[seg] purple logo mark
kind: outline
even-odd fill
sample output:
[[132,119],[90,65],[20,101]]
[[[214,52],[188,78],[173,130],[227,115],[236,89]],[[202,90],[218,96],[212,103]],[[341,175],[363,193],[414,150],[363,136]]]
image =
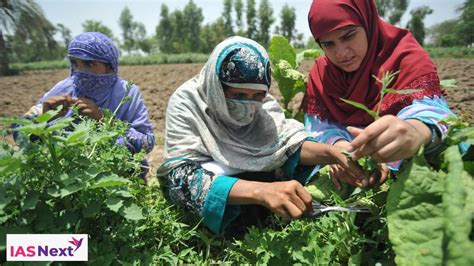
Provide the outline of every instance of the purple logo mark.
[[72,244],[77,247],[75,248],[74,252],[81,246],[83,239],[82,237],[80,240],[78,240],[73,237],[72,236],[72,241],[70,241],[68,242]]

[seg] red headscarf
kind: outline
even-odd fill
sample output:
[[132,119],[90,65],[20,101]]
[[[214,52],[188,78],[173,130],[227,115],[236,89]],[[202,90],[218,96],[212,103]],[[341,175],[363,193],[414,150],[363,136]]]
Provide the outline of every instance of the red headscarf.
[[345,125],[360,126],[366,126],[374,120],[364,111],[343,102],[340,98],[352,100],[363,104],[371,109],[376,110],[380,96],[381,85],[371,75],[375,75],[380,78],[384,71],[400,72],[389,87],[399,90],[411,88],[421,88],[422,90],[416,93],[402,95],[398,94],[388,94],[384,97],[381,107],[381,115],[388,114],[396,115],[403,107],[411,104],[414,99],[420,99],[426,96],[440,95],[439,79],[437,74],[435,65],[410,32],[387,23],[380,18],[373,0],[314,0],[309,13],[309,23],[312,34],[316,41],[323,35],[339,28],[350,25],[359,25],[365,29],[368,40],[368,51],[358,70],[348,73],[337,67],[324,56],[317,59],[310,72],[308,85],[303,104],[306,114],[318,115],[322,119],[339,122]]

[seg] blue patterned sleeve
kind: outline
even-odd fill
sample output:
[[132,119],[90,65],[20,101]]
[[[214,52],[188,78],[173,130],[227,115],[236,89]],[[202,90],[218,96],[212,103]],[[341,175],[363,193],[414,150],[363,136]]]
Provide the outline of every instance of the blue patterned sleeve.
[[[403,120],[416,119],[426,124],[434,126],[442,139],[444,138],[446,134],[448,129],[446,125],[439,123],[441,119],[451,116],[456,116],[450,109],[444,97],[435,96],[431,98],[425,96],[423,99],[418,100],[414,100],[412,104],[402,109],[397,115],[397,117]],[[441,144],[434,147],[430,147],[425,153],[429,153],[438,149]]]
[[138,152],[142,149],[147,153],[148,153],[153,149],[155,140],[154,135],[152,131],[145,132],[143,133],[139,131],[132,127],[130,127],[127,131],[126,136],[126,141],[124,141],[123,137],[118,139],[117,143],[121,145],[126,145],[129,150],[133,153],[137,153]]
[[326,120],[322,120],[316,115],[311,115],[305,114],[304,122],[306,131],[310,134],[310,136],[314,138],[316,142],[329,144],[333,145],[335,143],[340,140],[346,140],[350,142],[353,139],[351,135],[345,128],[343,125],[335,122],[330,122]]
[[233,186],[238,179],[233,177],[225,176],[217,176],[213,173],[204,169],[196,161],[188,161],[166,172],[167,184],[165,187],[165,192],[168,198],[173,202],[183,207],[187,210],[203,219],[203,224],[216,234],[222,233],[227,226],[240,214],[240,208],[236,205],[227,205],[228,195]]

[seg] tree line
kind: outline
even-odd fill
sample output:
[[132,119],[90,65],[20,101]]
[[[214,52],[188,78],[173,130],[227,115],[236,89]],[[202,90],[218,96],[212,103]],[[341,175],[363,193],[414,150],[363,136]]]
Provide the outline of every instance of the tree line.
[[[274,10],[268,0],[229,0],[223,0],[223,8],[221,16],[215,21],[205,24],[202,8],[196,5],[193,0],[189,0],[182,10],[170,10],[165,3],[160,8],[158,24],[151,35],[147,34],[144,24],[135,20],[129,8],[125,7],[119,16],[120,36],[115,36],[110,28],[97,20],[87,20],[82,23],[83,31],[96,31],[104,33],[113,39],[120,49],[128,54],[177,53],[209,53],[220,42],[229,36],[238,35],[253,39],[267,47],[272,34],[281,34],[297,47],[314,46],[315,42],[311,37],[304,41],[304,35],[296,29],[296,10],[289,4],[285,4],[278,15],[280,24],[275,25],[276,20]],[[67,46],[72,37],[69,29],[61,24],[53,25],[45,16],[38,4],[33,0],[18,1],[14,0],[2,0],[0,4],[0,75],[8,73],[8,63],[13,62],[30,62],[63,59]],[[428,6],[422,6],[410,11],[411,18],[405,27],[410,30],[422,45],[425,40],[425,35],[429,34],[435,46],[470,46],[474,41],[474,0],[467,0],[457,9],[460,16],[456,19],[446,21],[425,30],[424,18],[433,12]],[[376,0],[380,15],[392,24],[398,25],[409,4],[409,0]],[[56,41],[53,37],[57,34],[61,37],[61,41]]]

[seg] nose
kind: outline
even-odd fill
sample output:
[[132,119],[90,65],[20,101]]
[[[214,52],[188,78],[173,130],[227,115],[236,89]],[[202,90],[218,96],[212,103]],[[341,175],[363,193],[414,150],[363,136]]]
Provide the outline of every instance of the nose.
[[336,46],[336,56],[339,61],[345,60],[349,49],[348,48],[345,44],[340,44]]

